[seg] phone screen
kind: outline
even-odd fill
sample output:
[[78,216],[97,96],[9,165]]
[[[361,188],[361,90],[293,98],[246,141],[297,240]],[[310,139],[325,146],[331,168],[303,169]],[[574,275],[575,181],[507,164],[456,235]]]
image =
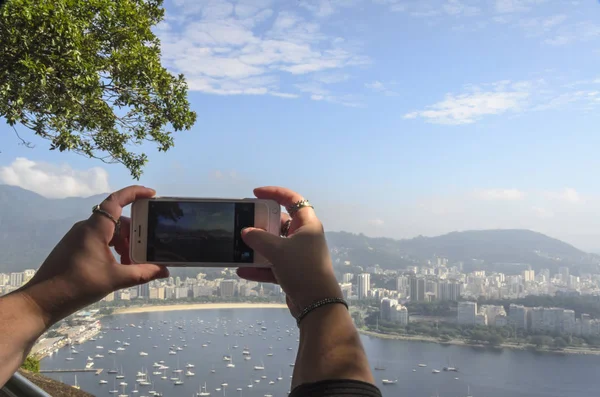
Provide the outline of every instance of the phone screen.
[[202,262],[225,263],[254,263],[254,252],[241,240],[241,230],[246,227],[254,225],[255,203],[202,202],[184,201],[150,201],[148,209],[148,227],[147,262]]

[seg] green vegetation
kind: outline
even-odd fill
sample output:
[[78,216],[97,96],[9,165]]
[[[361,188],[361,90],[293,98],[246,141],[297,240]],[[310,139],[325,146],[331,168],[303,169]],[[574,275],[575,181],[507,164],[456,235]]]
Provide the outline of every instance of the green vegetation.
[[482,299],[478,300],[478,304],[485,304],[504,305],[508,314],[508,308],[511,303],[523,305],[529,307],[557,307],[574,310],[578,318],[583,313],[589,314],[594,318],[600,318],[600,297],[589,295],[574,296],[558,295],[553,296],[549,295],[530,295],[523,298],[511,300],[488,300]]
[[38,373],[40,369],[40,361],[32,356],[28,356],[25,360],[21,366],[21,368],[22,368],[31,372],[33,372]]
[[470,344],[497,346],[507,343],[513,345],[531,346],[533,348],[543,350],[561,350],[568,347],[575,348],[600,348],[600,336],[588,336],[582,337],[550,332],[528,332],[522,329],[516,330],[509,326],[504,327],[459,325],[451,322],[439,321],[434,322],[426,321],[418,321],[410,322],[407,326],[403,326],[385,321],[377,320],[380,315],[379,311],[373,309],[364,318],[364,329],[385,334],[405,336],[424,336],[436,339],[441,342],[448,342],[454,340],[460,340]]
[[25,145],[32,145],[18,134],[16,126],[23,125],[36,135],[50,142],[50,150],[70,151],[107,162],[118,162],[126,166],[134,178],[139,178],[147,159],[146,154],[131,152],[131,147],[147,141],[154,143],[160,152],[169,150],[174,144],[172,132],[191,128],[197,118],[187,99],[187,83],[182,75],[172,76],[160,63],[160,41],[151,30],[164,18],[163,0],[10,0],[0,11],[0,117],[5,119]]

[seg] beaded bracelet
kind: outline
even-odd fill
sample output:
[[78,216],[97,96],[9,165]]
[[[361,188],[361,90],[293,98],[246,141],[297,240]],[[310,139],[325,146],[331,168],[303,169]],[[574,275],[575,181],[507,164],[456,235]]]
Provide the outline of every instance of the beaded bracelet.
[[304,317],[314,310],[320,307],[330,304],[343,304],[348,310],[348,303],[344,299],[340,298],[326,298],[315,302],[304,308],[296,317],[296,321],[298,326]]

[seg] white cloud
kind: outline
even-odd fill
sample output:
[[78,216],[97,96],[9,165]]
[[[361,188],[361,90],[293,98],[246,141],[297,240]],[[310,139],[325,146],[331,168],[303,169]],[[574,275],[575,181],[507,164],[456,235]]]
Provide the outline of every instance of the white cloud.
[[477,191],[475,196],[480,199],[485,200],[502,200],[506,201],[521,200],[525,198],[526,194],[522,191],[512,188],[514,189],[489,189],[481,190]]
[[555,35],[543,41],[547,44],[555,46],[560,46],[579,41],[588,41],[600,38],[600,26],[599,24],[587,21],[583,21],[567,25],[562,27],[556,31]]
[[547,33],[553,30],[564,22],[567,18],[567,16],[563,14],[552,15],[554,16],[544,17],[538,17],[522,19],[519,24],[524,30],[528,35],[539,36]]
[[374,81],[369,83],[365,83],[365,87],[372,91],[376,92],[381,93],[387,96],[394,96],[398,95],[396,92],[388,88],[387,85],[380,81],[376,80]]
[[495,8],[496,12],[501,13],[513,13],[530,11],[532,8],[534,6],[545,2],[545,0],[495,0]]
[[[319,23],[304,18],[295,10],[273,10],[270,1],[244,0],[237,1],[215,0],[205,1],[177,0],[174,7],[167,10],[167,20],[156,31],[162,43],[162,55],[164,63],[173,72],[186,74],[190,90],[221,95],[272,95],[285,98],[294,98],[299,95],[281,88],[281,78],[291,79],[320,72],[333,72],[344,75],[348,68],[369,64],[370,60],[338,37],[331,36],[323,32]],[[352,1],[334,0],[320,0],[305,4],[322,18],[339,7],[349,6]]]
[[411,112],[404,115],[404,118],[409,119],[422,118],[429,123],[453,125],[468,124],[473,123],[485,116],[502,114],[508,111],[517,111],[521,109],[529,96],[529,93],[524,91],[499,91],[480,92],[476,92],[460,94],[456,95],[452,94],[447,94],[444,100],[429,106],[424,110]]
[[554,217],[554,213],[548,209],[536,206],[533,206],[532,209],[536,216],[540,218],[541,219],[548,219]]
[[571,188],[566,188],[561,191],[557,192],[546,192],[546,197],[550,199],[562,201],[574,204],[582,202],[583,200],[581,196],[575,189]]
[[385,222],[381,219],[380,218],[377,218],[369,220],[369,223],[374,226],[380,226],[384,225]]
[[[410,112],[404,115],[404,119],[414,119],[421,118],[430,123],[452,125],[470,124],[478,121],[485,116],[502,114],[508,112],[523,112],[562,109],[571,106],[583,111],[595,110],[600,104],[600,94],[593,80],[578,81],[573,84],[554,84],[554,81],[547,81],[543,79],[514,82],[507,80],[478,85],[465,85],[463,93],[455,94],[449,92],[443,100],[428,106],[421,110]],[[590,85],[589,89],[580,89],[574,90],[573,86]]]
[[85,170],[76,170],[67,164],[59,165],[33,161],[19,156],[8,166],[0,167],[0,182],[8,185],[17,186],[32,191],[49,198],[80,197],[85,197],[112,191],[108,182],[108,174],[103,168],[95,167]]

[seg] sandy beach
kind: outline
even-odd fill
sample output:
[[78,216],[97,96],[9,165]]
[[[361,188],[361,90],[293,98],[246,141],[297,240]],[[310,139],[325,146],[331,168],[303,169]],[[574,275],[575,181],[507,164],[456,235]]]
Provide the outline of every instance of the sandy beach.
[[287,308],[286,304],[272,303],[199,303],[197,304],[187,304],[165,305],[150,305],[116,309],[112,314],[127,314],[153,312],[174,311],[197,310],[233,309],[254,309]]

